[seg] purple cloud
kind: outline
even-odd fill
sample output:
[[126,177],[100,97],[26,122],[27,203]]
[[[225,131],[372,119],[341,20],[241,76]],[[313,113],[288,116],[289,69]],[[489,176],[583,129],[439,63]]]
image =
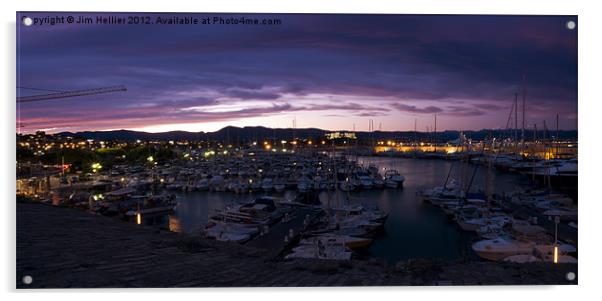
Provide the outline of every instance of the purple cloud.
[[413,113],[427,114],[438,113],[443,112],[443,109],[440,108],[435,106],[429,106],[421,108],[413,105],[407,105],[399,103],[393,103],[392,106],[398,110],[401,111]]

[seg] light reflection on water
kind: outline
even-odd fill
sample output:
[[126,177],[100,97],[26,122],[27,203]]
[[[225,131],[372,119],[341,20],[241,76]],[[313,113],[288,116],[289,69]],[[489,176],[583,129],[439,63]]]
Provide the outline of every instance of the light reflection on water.
[[[443,185],[452,164],[454,164],[450,177],[467,184],[472,177],[475,165],[451,161],[398,158],[358,157],[358,163],[366,165],[375,164],[384,175],[383,168],[396,169],[406,178],[403,189],[378,189],[354,192],[347,197],[346,193],[339,193],[338,204],[351,203],[360,203],[375,205],[389,214],[385,227],[385,233],[377,238],[369,250],[370,256],[384,259],[391,263],[412,258],[438,258],[443,259],[476,258],[470,248],[474,235],[462,231],[452,222],[447,220],[444,214],[438,209],[423,203],[416,193],[423,189]],[[179,204],[175,213],[169,216],[169,230],[188,232],[199,231],[206,223],[209,215],[226,206],[246,202],[250,202],[263,193],[247,194],[238,194],[223,192],[192,192],[188,193],[177,193]],[[528,179],[522,176],[497,172],[480,166],[474,177],[472,191],[480,190],[498,193],[513,192],[520,186],[528,186]],[[321,196],[323,203],[338,203],[334,194],[323,193]],[[290,199],[294,197],[294,192],[287,192],[278,196]]]

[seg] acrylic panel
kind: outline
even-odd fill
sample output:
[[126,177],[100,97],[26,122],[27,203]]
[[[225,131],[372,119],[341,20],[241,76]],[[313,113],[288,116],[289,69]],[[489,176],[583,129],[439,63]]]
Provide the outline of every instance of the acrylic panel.
[[17,12],[16,221],[17,288],[388,286],[577,284],[578,163],[577,118],[577,15],[446,15],[323,14]]

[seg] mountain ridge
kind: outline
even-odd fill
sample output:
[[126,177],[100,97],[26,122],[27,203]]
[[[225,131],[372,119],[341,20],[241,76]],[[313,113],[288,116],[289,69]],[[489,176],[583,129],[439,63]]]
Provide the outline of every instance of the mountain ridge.
[[[266,139],[290,139],[294,137],[302,139],[311,138],[313,139],[323,137],[326,133],[335,132],[316,128],[303,128],[299,129],[285,128],[270,128],[259,126],[238,127],[229,126],[213,132],[193,132],[185,131],[149,132],[137,131],[122,129],[118,130],[102,131],[62,132],[53,135],[80,137],[87,139],[110,140],[155,140],[159,141],[180,140],[187,140],[192,141],[205,140],[224,141],[228,143],[247,141],[254,141]],[[431,132],[397,131],[376,131],[372,132],[360,131],[355,131],[356,136],[360,139],[419,139],[423,140],[435,138],[439,141],[444,141],[457,139],[461,133],[472,139],[481,140],[489,136],[500,138],[513,137],[514,130],[500,130],[485,129],[477,131],[471,130],[464,131],[448,130],[435,133]],[[560,130],[559,134],[560,138],[577,138],[577,130]],[[533,136],[533,130],[525,130],[526,139],[531,140]],[[537,131],[537,137],[543,138],[544,131]],[[556,131],[548,131],[547,136],[555,136]],[[340,130],[338,132],[353,132],[346,130]]]

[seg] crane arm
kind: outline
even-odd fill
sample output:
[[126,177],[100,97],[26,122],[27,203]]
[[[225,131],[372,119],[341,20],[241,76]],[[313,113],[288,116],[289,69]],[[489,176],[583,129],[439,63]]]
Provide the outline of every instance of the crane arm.
[[17,97],[17,103],[32,102],[45,100],[52,99],[56,99],[90,95],[107,93],[127,91],[127,89],[123,86],[114,86],[112,87],[108,87],[89,89],[70,91],[59,92],[39,95],[27,96],[21,97]]

